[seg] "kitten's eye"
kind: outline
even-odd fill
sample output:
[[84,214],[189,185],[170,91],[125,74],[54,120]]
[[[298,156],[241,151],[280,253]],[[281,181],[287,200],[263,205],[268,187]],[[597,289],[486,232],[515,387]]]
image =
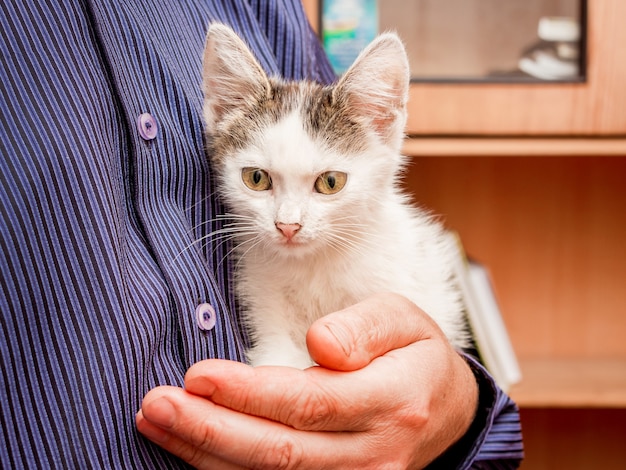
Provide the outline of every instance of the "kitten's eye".
[[329,195],[334,194],[342,190],[345,185],[347,181],[347,174],[342,172],[336,171],[330,171],[322,174],[318,177],[315,183],[315,189],[318,193]]
[[245,185],[249,188],[256,191],[263,191],[271,189],[272,185],[271,179],[268,173],[264,170],[257,168],[244,168],[242,171],[242,179]]

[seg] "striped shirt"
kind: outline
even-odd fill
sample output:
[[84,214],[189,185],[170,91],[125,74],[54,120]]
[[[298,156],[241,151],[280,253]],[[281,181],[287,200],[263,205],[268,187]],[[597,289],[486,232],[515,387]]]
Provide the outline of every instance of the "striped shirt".
[[[0,5],[0,221],[0,413],[0,468],[180,468],[186,465],[138,435],[133,418],[145,394],[158,384],[182,385],[186,368],[203,358],[241,359],[245,340],[234,307],[229,249],[225,245],[193,242],[220,228],[215,216],[223,211],[214,197],[214,184],[205,153],[201,117],[201,55],[208,23],[218,21],[231,25],[248,43],[268,73],[328,82],[335,78],[298,1],[262,0],[159,2],[141,0],[75,1],[7,0]],[[517,410],[479,365],[472,363],[481,387],[481,406],[472,430],[432,468],[500,468],[521,458],[521,435]],[[215,327],[202,328],[207,307]]]

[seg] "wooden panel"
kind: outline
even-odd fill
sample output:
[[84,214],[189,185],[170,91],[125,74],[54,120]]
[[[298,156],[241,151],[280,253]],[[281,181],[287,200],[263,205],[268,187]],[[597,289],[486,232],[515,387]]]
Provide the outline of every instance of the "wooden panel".
[[626,156],[626,138],[539,138],[535,137],[521,138],[509,138],[485,137],[481,138],[461,137],[454,138],[432,137],[419,137],[406,139],[403,151],[405,155],[414,156],[536,156],[578,156],[601,155]]
[[566,359],[543,358],[539,359],[521,359],[520,364],[522,371],[523,378],[522,382],[512,387],[510,395],[520,407],[547,408],[626,408],[626,356],[621,359],[590,359],[582,357]]
[[626,158],[596,157],[545,158],[535,157],[424,157],[414,159],[408,173],[408,186],[418,201],[442,216],[447,225],[459,232],[467,251],[490,268],[504,318],[517,354],[529,358],[553,357],[626,358]]
[[617,46],[626,43],[626,30],[623,26],[623,20],[626,16],[626,3],[622,0],[591,0],[588,7],[589,11],[588,82],[581,84],[501,84],[497,85],[479,84],[414,84],[411,88],[410,108],[408,126],[408,134],[438,134],[457,135],[461,134],[552,135],[626,135],[626,65],[626,48]]
[[526,457],[520,468],[524,470],[588,470],[592,469],[611,470],[623,470],[626,465],[626,410],[565,410],[521,409],[521,415]]

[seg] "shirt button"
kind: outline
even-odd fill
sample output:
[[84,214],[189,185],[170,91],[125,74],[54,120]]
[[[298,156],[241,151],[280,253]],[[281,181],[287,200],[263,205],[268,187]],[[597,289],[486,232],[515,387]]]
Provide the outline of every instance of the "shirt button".
[[137,121],[138,130],[141,137],[145,140],[151,140],[155,138],[158,132],[158,128],[156,120],[150,113],[144,113],[138,116]]
[[202,303],[196,308],[195,312],[197,324],[200,329],[204,331],[211,330],[215,326],[216,320],[216,313],[214,309],[210,304],[206,303]]

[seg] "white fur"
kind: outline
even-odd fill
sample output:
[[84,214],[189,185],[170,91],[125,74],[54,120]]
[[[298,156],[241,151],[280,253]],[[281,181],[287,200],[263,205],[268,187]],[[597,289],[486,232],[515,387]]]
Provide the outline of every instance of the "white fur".
[[[401,43],[394,35],[387,34],[375,41],[362,55],[337,85],[335,92],[347,94],[364,120],[369,118],[372,131],[364,150],[355,156],[343,154],[321,138],[316,142],[306,131],[298,108],[264,130],[253,143],[220,160],[220,181],[223,197],[234,220],[227,226],[236,237],[238,258],[236,277],[237,292],[244,308],[244,318],[254,345],[247,356],[252,365],[284,365],[304,368],[313,364],[306,349],[305,338],[308,328],[318,318],[351,305],[375,293],[391,291],[406,296],[434,318],[454,345],[464,346],[466,338],[459,295],[454,286],[450,249],[440,224],[426,213],[410,205],[396,185],[404,160],[399,151],[406,114],[406,99],[408,92],[408,66]],[[327,171],[340,171],[349,174],[345,187],[335,195],[324,195],[314,191],[315,178]],[[244,167],[262,168],[272,176],[273,188],[266,191],[253,191],[244,184],[240,173]],[[302,227],[290,242],[275,226],[279,223],[298,224]],[[246,80],[259,71],[252,63],[253,72],[240,70],[238,74]],[[205,74],[227,72],[205,68]],[[207,117],[215,116],[215,110],[204,110]],[[219,45],[212,44],[212,53],[219,52]],[[205,77],[205,85],[218,79]],[[216,107],[213,100],[204,107]],[[232,89],[225,93],[231,98]]]

